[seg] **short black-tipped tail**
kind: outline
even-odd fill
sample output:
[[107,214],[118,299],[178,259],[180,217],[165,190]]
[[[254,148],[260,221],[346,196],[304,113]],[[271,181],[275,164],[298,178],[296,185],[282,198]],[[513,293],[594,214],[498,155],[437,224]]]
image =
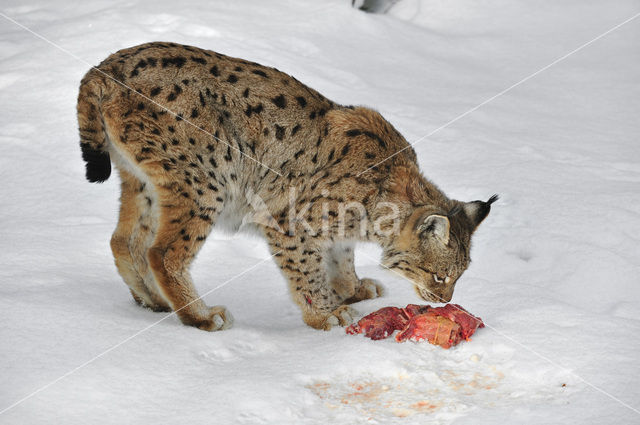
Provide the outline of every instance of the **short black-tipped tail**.
[[81,83],[77,106],[78,121],[80,137],[80,145],[82,153],[82,157],[86,163],[86,177],[89,182],[102,182],[108,179],[111,173],[110,157],[107,148],[107,138],[101,111],[101,95],[104,83],[99,73],[92,69],[86,74]]
[[110,156],[108,152],[95,149],[91,144],[81,142],[82,157],[86,164],[86,177],[89,182],[96,183],[100,183],[105,181],[110,177],[111,171],[111,167]]

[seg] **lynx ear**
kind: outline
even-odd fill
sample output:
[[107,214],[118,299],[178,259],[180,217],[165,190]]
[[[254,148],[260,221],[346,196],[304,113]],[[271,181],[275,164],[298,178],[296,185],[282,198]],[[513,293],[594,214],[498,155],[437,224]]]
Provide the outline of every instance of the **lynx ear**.
[[429,233],[433,235],[445,245],[447,245],[449,241],[449,237],[450,225],[449,220],[447,217],[440,215],[429,215],[418,227],[418,231],[421,235],[424,232]]
[[486,201],[475,201],[463,203],[461,204],[464,212],[469,219],[471,224],[471,229],[472,233],[478,226],[486,217],[489,213],[491,208],[491,204],[500,198],[498,195],[493,195]]

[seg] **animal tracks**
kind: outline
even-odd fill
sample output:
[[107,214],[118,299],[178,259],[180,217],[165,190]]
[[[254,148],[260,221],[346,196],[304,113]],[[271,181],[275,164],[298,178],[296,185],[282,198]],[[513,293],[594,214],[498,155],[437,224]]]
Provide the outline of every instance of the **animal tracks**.
[[259,337],[258,333],[247,332],[243,332],[239,339],[234,341],[226,341],[215,344],[215,346],[197,353],[198,358],[206,362],[218,363],[233,362],[270,353],[277,351],[277,346],[273,343]]

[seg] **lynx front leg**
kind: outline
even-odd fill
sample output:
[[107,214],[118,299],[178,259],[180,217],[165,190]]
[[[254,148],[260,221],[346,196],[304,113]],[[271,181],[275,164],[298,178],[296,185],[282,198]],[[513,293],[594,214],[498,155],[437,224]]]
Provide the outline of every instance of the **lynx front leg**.
[[326,263],[327,270],[332,286],[343,299],[343,304],[349,304],[368,299],[376,298],[382,295],[383,289],[379,282],[368,278],[359,279],[356,274],[354,263],[354,250],[353,246],[344,244],[336,244],[328,249]]
[[352,308],[342,305],[343,297],[331,285],[328,278],[324,262],[325,250],[309,241],[309,236],[292,236],[267,229],[265,234],[276,261],[288,281],[293,300],[301,307],[304,322],[313,328],[328,330],[333,326],[345,326],[352,323],[357,314]]
[[341,298],[341,303],[345,300],[353,297],[355,293],[356,287],[359,283],[355,271],[353,260],[353,250],[352,246],[344,244],[337,244],[327,248],[324,264],[330,284],[335,291]]

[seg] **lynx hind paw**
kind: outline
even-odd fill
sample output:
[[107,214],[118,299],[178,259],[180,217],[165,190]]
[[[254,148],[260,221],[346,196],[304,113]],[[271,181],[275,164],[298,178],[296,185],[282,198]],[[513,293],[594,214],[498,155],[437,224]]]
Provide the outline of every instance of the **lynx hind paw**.
[[225,307],[221,306],[215,306],[213,307],[209,307],[206,319],[202,320],[197,326],[199,329],[209,331],[217,331],[227,329],[232,326],[233,322],[233,317],[229,311]]
[[360,286],[356,290],[354,297],[360,300],[373,299],[382,296],[384,292],[384,288],[377,280],[366,278],[362,278],[364,279],[360,279]]
[[325,330],[329,330],[335,326],[347,326],[354,322],[356,316],[358,316],[358,312],[354,309],[348,306],[344,305],[334,310],[325,320],[322,327]]

